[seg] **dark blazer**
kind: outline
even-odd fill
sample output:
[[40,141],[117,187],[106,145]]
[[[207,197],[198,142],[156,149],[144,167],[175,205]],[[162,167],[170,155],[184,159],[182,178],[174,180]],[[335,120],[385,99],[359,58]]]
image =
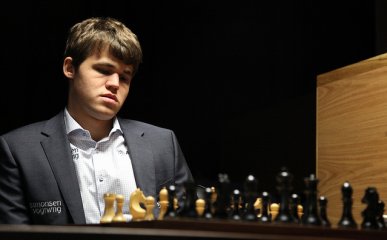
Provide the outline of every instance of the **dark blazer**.
[[[71,153],[70,144],[66,134],[64,120],[64,111],[49,120],[36,123],[17,129],[0,136],[0,223],[19,224],[85,224],[85,219],[79,186]],[[192,176],[173,131],[141,122],[118,118],[122,130],[125,138],[131,159],[137,186],[143,191],[145,196],[151,195],[157,198],[158,194],[162,187],[172,184],[179,186],[188,180],[192,180]],[[182,195],[181,187],[178,195]]]

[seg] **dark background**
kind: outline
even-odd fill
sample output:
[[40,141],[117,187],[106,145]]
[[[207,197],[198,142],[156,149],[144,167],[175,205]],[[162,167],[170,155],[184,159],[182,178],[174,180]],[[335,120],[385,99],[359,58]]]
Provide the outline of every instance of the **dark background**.
[[110,16],[121,20],[138,35],[144,51],[144,60],[134,81],[126,104],[121,112],[122,116],[147,122],[174,130],[197,182],[206,185],[216,181],[218,173],[227,173],[232,183],[241,184],[248,174],[254,174],[259,182],[259,190],[274,191],[276,175],[284,165],[294,174],[295,192],[303,191],[303,178],[315,172],[316,138],[315,115],[317,75],[385,52],[387,44],[386,31],[386,3],[377,0],[351,1],[303,0],[269,1],[243,0],[233,1],[189,0],[177,1],[32,1],[28,3],[11,2],[9,7],[3,6],[1,12],[1,68],[1,117],[0,134],[28,123],[47,119],[63,109],[66,102],[67,84],[62,75],[62,57],[68,28],[77,22],[91,16]]

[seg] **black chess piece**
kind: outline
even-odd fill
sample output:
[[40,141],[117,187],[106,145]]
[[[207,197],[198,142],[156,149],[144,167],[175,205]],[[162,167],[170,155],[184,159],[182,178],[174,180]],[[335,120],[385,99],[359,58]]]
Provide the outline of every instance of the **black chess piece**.
[[217,191],[217,198],[215,204],[215,210],[214,217],[217,218],[224,219],[228,218],[229,211],[231,199],[230,181],[228,175],[226,174],[218,174],[218,185],[216,189]]
[[295,223],[299,223],[301,222],[298,214],[298,206],[300,203],[300,199],[298,195],[299,194],[294,193],[291,195],[290,202],[290,210],[293,217],[293,219]]
[[232,197],[232,210],[230,218],[234,220],[241,220],[240,206],[241,204],[241,194],[239,190],[240,189],[234,189]]
[[208,187],[206,188],[205,189],[204,195],[205,199],[205,207],[204,211],[203,216],[205,219],[212,219],[213,217],[213,211],[212,200],[212,196],[213,192],[211,188]]
[[319,201],[320,213],[321,225],[325,227],[330,227],[331,225],[331,224],[327,216],[327,207],[328,201],[326,197],[324,196],[320,196]]
[[180,212],[179,211],[179,216],[186,217],[194,218],[197,217],[196,204],[197,197],[196,188],[196,184],[192,181],[188,181],[184,183],[185,194],[182,208]]
[[363,229],[379,229],[379,224],[377,220],[378,216],[379,208],[379,196],[375,187],[369,187],[365,190],[365,194],[362,199],[362,203],[368,204],[367,205],[367,206],[362,212],[363,222],[362,220],[361,227]]
[[293,179],[293,175],[285,168],[282,168],[281,172],[276,176],[277,187],[276,187],[279,194],[280,200],[279,207],[279,211],[274,221],[276,222],[287,223],[294,223],[295,221],[290,211],[290,195],[293,189],[292,183]]
[[352,198],[353,190],[349,182],[345,182],[342,187],[341,189],[342,193],[342,197],[343,207],[342,216],[339,222],[338,223],[338,228],[357,228],[357,224],[353,217],[352,212],[353,199]]
[[166,212],[164,216],[164,218],[176,218],[178,215],[177,210],[175,207],[176,192],[176,188],[175,185],[170,185],[167,190],[168,190],[168,207]]
[[245,196],[244,192],[241,192],[240,205],[240,209],[239,211],[242,217],[242,220],[245,215],[246,211],[246,205],[247,205],[246,203]]
[[383,215],[384,215],[385,207],[385,203],[381,200],[379,200],[378,205],[378,210],[377,219],[379,226],[380,229],[385,229],[386,227],[385,221]]
[[258,181],[253,175],[249,175],[246,179],[244,185],[244,194],[246,203],[246,207],[244,215],[244,220],[251,221],[256,221],[257,219],[257,215],[255,209],[254,204],[257,198],[257,191]]
[[262,192],[262,198],[261,196],[262,201],[261,216],[257,219],[261,222],[271,222],[271,215],[269,213],[270,197],[269,193],[265,191]]
[[306,200],[304,209],[304,213],[302,217],[302,224],[307,225],[313,225],[320,226],[321,224],[321,220],[318,213],[317,202],[317,192],[318,180],[313,173],[310,175],[311,176],[304,179],[305,185],[305,192]]

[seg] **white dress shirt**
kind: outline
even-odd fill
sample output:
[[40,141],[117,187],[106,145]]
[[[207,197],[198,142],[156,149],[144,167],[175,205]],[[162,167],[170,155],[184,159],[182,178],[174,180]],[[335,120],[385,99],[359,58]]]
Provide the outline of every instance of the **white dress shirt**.
[[115,117],[113,127],[108,136],[97,142],[92,139],[89,131],[82,128],[71,116],[65,108],[65,120],[66,130],[72,151],[72,155],[78,179],[85,216],[87,224],[99,223],[104,211],[104,200],[103,195],[106,193],[124,194],[125,200],[123,210],[125,214],[129,214],[128,202],[131,193],[137,188],[130,158],[123,134],[117,119]]

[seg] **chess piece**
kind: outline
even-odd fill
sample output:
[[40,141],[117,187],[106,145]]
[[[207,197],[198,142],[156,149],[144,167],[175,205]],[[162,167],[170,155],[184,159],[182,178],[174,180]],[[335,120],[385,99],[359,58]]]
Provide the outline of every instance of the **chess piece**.
[[377,219],[379,226],[380,229],[385,229],[386,227],[385,221],[383,216],[384,214],[385,207],[385,203],[381,200],[379,200],[378,205],[378,210]]
[[255,202],[254,203],[254,207],[256,214],[258,218],[261,216],[262,208],[262,198],[258,197],[257,197]]
[[149,220],[154,220],[154,216],[153,212],[155,205],[155,201],[154,197],[150,196],[146,196],[144,204],[145,204],[146,213],[144,217],[144,220],[151,221]]
[[212,213],[214,216],[216,209],[217,193],[216,189],[213,185],[210,189],[211,189],[211,198],[210,203],[211,201],[211,207]]
[[246,179],[244,185],[244,192],[246,204],[246,210],[244,214],[244,220],[251,221],[256,221],[257,219],[257,215],[254,206],[257,196],[257,189],[258,181],[253,175],[249,175]]
[[245,193],[244,192],[242,193],[241,191],[240,196],[240,206],[239,211],[240,215],[242,218],[242,220],[245,214],[246,214],[247,204],[245,197]]
[[317,186],[319,181],[318,180],[313,173],[312,175],[311,173],[310,177],[304,179],[305,184],[306,188],[305,190],[306,200],[303,217],[302,218],[302,224],[307,225],[313,225],[320,226],[321,224],[321,220],[318,213],[317,202]]
[[271,221],[274,221],[276,218],[279,212],[279,209],[280,207],[278,203],[274,203],[270,204],[270,209]]
[[180,208],[178,200],[176,196],[173,198],[173,205],[174,209],[176,209],[177,212]]
[[292,215],[290,211],[290,206],[289,202],[290,198],[290,194],[293,189],[292,184],[293,176],[286,168],[282,168],[281,172],[276,176],[277,186],[278,187],[276,187],[280,197],[279,209],[279,213],[278,214],[274,220],[275,222],[288,223],[294,223],[294,220]]
[[115,194],[109,193],[105,193],[104,196],[104,201],[105,205],[104,209],[104,213],[100,220],[100,223],[111,223],[115,215],[115,210],[114,206],[115,198],[116,198]]
[[132,221],[137,221],[142,220],[144,219],[146,214],[146,210],[141,207],[141,204],[145,204],[145,197],[142,191],[138,188],[136,190],[131,193],[130,197],[129,206],[130,212],[132,216]]
[[367,205],[367,206],[362,212],[363,222],[362,220],[361,227],[363,229],[379,229],[379,224],[377,220],[378,215],[379,201],[379,196],[375,187],[369,187],[365,190],[365,194],[362,199],[362,203],[368,204]]
[[112,220],[112,222],[126,222],[126,218],[124,216],[123,212],[124,196],[121,194],[116,194],[116,199],[115,197],[116,203],[116,211],[115,215]]
[[298,204],[297,209],[297,214],[300,221],[301,221],[303,214],[303,206],[300,204]]
[[299,213],[298,215],[299,208],[298,208],[300,200],[298,195],[294,193],[294,194],[291,195],[290,202],[290,211],[292,215],[293,219],[295,223],[300,223]]
[[342,216],[339,222],[338,223],[338,228],[352,228],[356,229],[357,228],[357,224],[353,217],[352,212],[353,199],[352,198],[353,191],[352,187],[349,182],[345,182],[341,188],[342,196],[343,207]]
[[263,193],[262,191],[261,204],[261,213],[258,219],[261,222],[271,222],[271,217],[269,213],[269,207],[270,197],[268,192],[264,191]]
[[234,189],[232,197],[232,209],[231,216],[230,218],[234,220],[241,220],[240,208],[241,200],[241,195],[239,190],[238,189]]
[[197,199],[195,204],[196,208],[196,213],[198,217],[202,217],[204,213],[205,206],[205,202],[204,199],[198,198],[200,199]]
[[212,219],[213,217],[213,211],[214,213],[213,206],[213,197],[215,189],[207,187],[204,191],[205,203],[205,207],[203,215],[204,218],[208,219]]
[[215,212],[214,216],[217,218],[224,219],[228,218],[228,211],[230,206],[231,198],[230,182],[227,174],[218,174],[218,186],[216,189],[216,197],[215,208]]
[[180,216],[184,217],[188,217],[193,218],[197,217],[197,215],[195,203],[197,199],[196,191],[196,187],[195,183],[191,181],[188,181],[184,183],[185,195],[182,208],[179,214]]
[[163,220],[164,216],[166,213],[168,209],[168,203],[169,205],[168,198],[168,191],[165,186],[160,190],[159,194],[159,198],[160,210],[158,217],[158,220]]
[[327,205],[328,201],[326,197],[324,196],[320,196],[319,201],[320,211],[321,225],[325,227],[330,227],[331,225],[331,224],[327,216]]
[[176,218],[178,214],[177,213],[177,206],[176,201],[177,203],[176,194],[176,189],[175,185],[170,185],[168,188],[168,206],[167,211],[164,216],[164,218]]

